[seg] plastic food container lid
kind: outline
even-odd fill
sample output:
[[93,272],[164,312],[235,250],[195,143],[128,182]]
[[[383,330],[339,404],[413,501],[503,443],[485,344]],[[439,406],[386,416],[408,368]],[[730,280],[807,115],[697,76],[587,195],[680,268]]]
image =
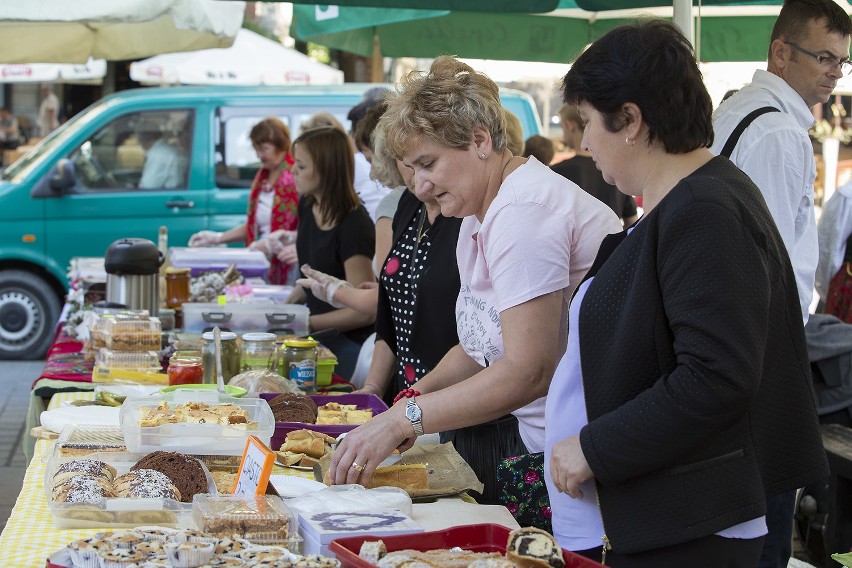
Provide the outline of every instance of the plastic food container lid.
[[273,333],[259,332],[253,332],[251,333],[245,333],[242,337],[243,341],[275,341],[277,336]]
[[258,544],[270,544],[286,542],[298,534],[298,524],[296,515],[291,511],[280,497],[272,495],[255,495],[253,496],[196,494],[193,500],[192,513],[193,519],[200,529],[213,535],[224,534],[231,537],[236,527],[241,527],[245,533],[238,535]]
[[116,369],[139,370],[149,370],[155,372],[159,371],[161,367],[158,355],[155,351],[127,352],[116,351],[106,348],[100,348],[96,356],[96,366],[104,368]]
[[[234,340],[237,338],[237,334],[233,332],[221,331],[220,334],[220,339],[223,341]],[[202,334],[202,339],[208,341],[215,341],[214,332],[209,331]]]
[[319,342],[313,339],[286,339],[282,342],[285,347],[306,348],[316,347]]

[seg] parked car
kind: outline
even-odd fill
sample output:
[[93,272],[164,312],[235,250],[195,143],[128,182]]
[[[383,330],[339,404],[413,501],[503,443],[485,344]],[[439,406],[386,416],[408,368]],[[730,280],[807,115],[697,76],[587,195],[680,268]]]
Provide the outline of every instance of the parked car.
[[[40,358],[50,344],[66,290],[68,261],[75,256],[103,256],[110,243],[121,237],[142,237],[156,242],[159,226],[168,226],[170,244],[185,244],[191,234],[202,229],[223,231],[245,221],[248,188],[259,165],[248,137],[252,125],[269,115],[279,116],[297,137],[301,123],[318,110],[332,113],[348,128],[347,113],[374,84],[347,84],[331,86],[269,87],[183,87],[132,89],[107,96],[67,122],[2,172],[0,183],[0,359]],[[500,93],[505,107],[520,118],[525,138],[540,132],[540,122],[532,99],[523,92],[507,90]],[[161,175],[149,163],[146,171],[146,149],[155,143],[171,156],[169,175]]]

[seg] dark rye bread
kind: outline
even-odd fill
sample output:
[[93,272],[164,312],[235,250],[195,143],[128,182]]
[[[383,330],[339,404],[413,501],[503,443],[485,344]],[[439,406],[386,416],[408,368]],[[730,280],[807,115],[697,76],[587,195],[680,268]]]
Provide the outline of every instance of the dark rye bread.
[[153,469],[166,475],[172,482],[179,492],[181,502],[191,503],[195,494],[208,492],[208,484],[206,476],[199,460],[176,452],[156,451],[144,457],[131,467],[131,471],[142,469]]
[[295,393],[282,393],[269,401],[270,406],[284,401],[291,402],[295,401],[305,404],[313,413],[315,417],[317,414],[317,406],[311,397]]

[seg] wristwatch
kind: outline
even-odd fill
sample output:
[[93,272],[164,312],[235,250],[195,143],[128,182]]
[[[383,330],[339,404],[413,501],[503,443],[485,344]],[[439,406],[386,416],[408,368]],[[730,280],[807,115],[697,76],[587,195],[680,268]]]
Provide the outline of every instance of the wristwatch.
[[421,418],[422,418],[422,412],[414,397],[408,399],[405,411],[406,418],[408,418],[412,425],[416,436],[420,436],[424,434]]

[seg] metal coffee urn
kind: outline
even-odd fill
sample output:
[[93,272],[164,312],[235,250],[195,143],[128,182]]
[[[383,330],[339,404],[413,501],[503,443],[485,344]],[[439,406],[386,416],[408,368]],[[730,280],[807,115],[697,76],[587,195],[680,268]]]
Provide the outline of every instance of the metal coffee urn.
[[106,291],[106,301],[124,305],[129,309],[147,309],[151,315],[157,314],[159,306],[158,289],[158,281],[159,269],[164,259],[157,247],[152,241],[139,238],[123,238],[112,243],[107,250],[105,256],[105,269],[107,274]]

